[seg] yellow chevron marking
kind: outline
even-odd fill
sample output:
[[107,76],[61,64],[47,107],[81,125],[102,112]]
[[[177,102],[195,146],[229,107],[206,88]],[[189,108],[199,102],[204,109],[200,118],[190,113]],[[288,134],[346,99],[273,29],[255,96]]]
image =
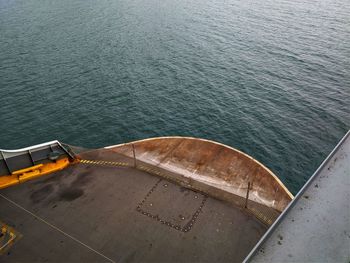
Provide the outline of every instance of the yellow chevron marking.
[[129,164],[128,163],[120,162],[105,161],[101,160],[89,160],[83,159],[79,161],[81,162],[79,163],[85,164],[102,165],[120,166],[129,166]]

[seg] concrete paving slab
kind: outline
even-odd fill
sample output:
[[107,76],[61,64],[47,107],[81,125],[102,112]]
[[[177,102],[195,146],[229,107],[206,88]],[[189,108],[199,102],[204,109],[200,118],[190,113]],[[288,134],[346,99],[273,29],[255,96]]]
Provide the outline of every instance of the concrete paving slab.
[[[230,204],[182,187],[164,179],[130,167],[99,166],[86,164],[75,164],[62,171],[9,188],[0,190],[0,219],[13,227],[24,236],[10,248],[9,254],[0,256],[0,262],[107,262],[107,258],[115,262],[241,262],[268,228],[250,215]],[[189,230],[185,232],[170,226],[141,213],[137,209],[145,199],[142,209],[184,229],[196,214],[196,219]],[[90,154],[89,157],[97,159],[107,153]],[[17,206],[26,209],[29,213]],[[150,194],[152,188],[156,189]],[[63,235],[61,231],[70,236]],[[87,246],[82,246],[79,241]]]

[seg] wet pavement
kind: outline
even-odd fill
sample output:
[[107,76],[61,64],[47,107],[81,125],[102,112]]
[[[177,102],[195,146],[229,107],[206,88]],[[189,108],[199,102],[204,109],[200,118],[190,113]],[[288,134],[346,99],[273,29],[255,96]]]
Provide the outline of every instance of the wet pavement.
[[[120,167],[108,165],[101,166],[80,163],[71,165],[65,170],[9,188],[0,190],[0,220],[13,228],[22,235],[0,258],[0,262],[172,262],[241,262],[265,232],[267,227],[250,215],[228,203],[210,197],[202,193],[187,189],[165,179],[131,167]],[[94,152],[85,153],[85,157],[108,160],[108,153]],[[114,161],[112,157],[107,161]],[[123,161],[131,163],[129,159]]]

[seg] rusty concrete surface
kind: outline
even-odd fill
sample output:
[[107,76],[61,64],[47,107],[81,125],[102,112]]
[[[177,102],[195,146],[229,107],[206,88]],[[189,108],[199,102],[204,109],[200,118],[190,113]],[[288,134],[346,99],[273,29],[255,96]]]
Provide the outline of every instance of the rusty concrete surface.
[[149,139],[109,147],[105,147],[119,154],[133,158],[133,154],[132,145],[134,145],[136,159],[160,168],[176,173],[181,174],[186,177],[195,180],[241,197],[245,198],[247,193],[248,183],[250,183],[249,200],[274,209],[280,212],[289,204],[293,197],[292,195],[279,179],[270,170],[253,158],[231,147],[211,141],[201,139],[185,137],[162,137]]
[[[65,170],[27,182],[24,184],[0,190],[0,220],[16,229],[23,236],[5,254],[0,256],[0,262],[109,262],[171,262],[241,262],[268,228],[250,215],[226,202],[215,199],[202,193],[190,190],[165,179],[131,167],[120,167],[104,165],[95,165],[79,163],[71,165]],[[112,161],[132,161],[132,159],[118,154],[113,154],[108,150],[97,150],[81,154],[82,159],[108,159]]]

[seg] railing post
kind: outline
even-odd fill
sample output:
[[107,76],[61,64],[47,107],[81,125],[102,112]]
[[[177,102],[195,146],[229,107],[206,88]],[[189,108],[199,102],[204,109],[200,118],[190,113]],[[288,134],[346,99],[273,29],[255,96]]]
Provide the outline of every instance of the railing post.
[[31,150],[28,150],[28,153],[30,157],[31,163],[32,161],[33,166],[35,166],[35,163],[31,153]]
[[134,166],[136,169],[136,160],[135,147],[133,143],[132,145],[133,154],[134,162]]
[[245,204],[245,208],[247,208],[248,204],[249,193],[250,187],[250,182],[248,182],[248,186],[246,196]]
[[10,175],[12,172],[8,164],[4,154],[3,154],[1,150],[0,153],[4,161],[6,167]]

